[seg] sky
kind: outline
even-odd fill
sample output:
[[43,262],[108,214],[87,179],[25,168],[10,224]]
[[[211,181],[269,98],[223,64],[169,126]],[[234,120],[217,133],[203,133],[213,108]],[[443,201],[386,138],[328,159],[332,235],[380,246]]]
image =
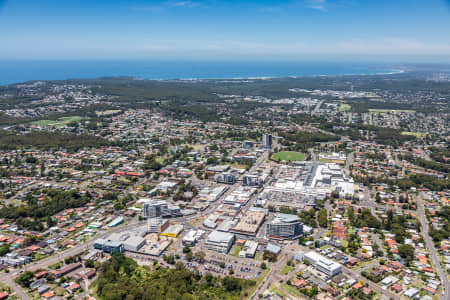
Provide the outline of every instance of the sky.
[[162,1],[127,0],[0,0],[0,60],[35,59],[136,59],[163,60],[167,59],[222,60],[336,60],[408,61],[427,62],[450,62],[450,0],[250,0],[170,0]]

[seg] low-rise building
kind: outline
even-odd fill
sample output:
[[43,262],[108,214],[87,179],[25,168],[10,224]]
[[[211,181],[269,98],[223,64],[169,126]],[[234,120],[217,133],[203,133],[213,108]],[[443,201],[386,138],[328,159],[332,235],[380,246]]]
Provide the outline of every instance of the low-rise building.
[[183,237],[182,242],[182,244],[185,246],[194,246],[200,239],[205,232],[204,230],[191,230]]
[[118,242],[113,242],[103,239],[97,239],[94,243],[94,248],[102,251],[108,253],[120,253],[124,251],[124,248],[122,243]]
[[232,228],[231,229],[232,232],[255,236],[260,226],[264,221],[266,213],[257,211],[252,211],[248,210],[247,212],[242,212],[239,217],[240,217],[239,222]]
[[5,256],[1,257],[0,258],[0,264],[3,265],[12,266],[14,267],[23,265],[28,263],[32,261],[32,260],[30,257],[26,256],[20,256],[16,253],[7,253]]
[[173,237],[178,237],[178,236],[183,230],[183,225],[178,224],[175,224],[171,225],[161,233],[162,236]]
[[82,267],[82,263],[78,262],[79,263],[74,263],[53,271],[51,272],[58,278],[64,276],[77,269]]
[[405,291],[404,295],[409,298],[414,298],[419,294],[419,290],[417,288],[413,287],[409,288],[409,289]]
[[247,240],[244,245],[243,249],[239,252],[239,256],[242,257],[253,258],[255,255],[257,250],[258,244],[257,242],[253,241]]
[[113,234],[108,238],[112,241],[121,242],[123,245],[125,251],[129,251],[136,252],[145,245],[146,242],[145,239],[137,235],[129,233],[120,233],[116,234]]
[[276,255],[280,254],[281,250],[281,247],[275,244],[269,243],[266,246],[266,251],[267,251]]
[[217,231],[212,231],[208,236],[207,240],[205,244],[208,250],[215,251],[220,253],[227,254],[232,246],[233,243],[235,238],[234,234],[230,233],[223,232]]
[[327,275],[328,277],[332,277],[342,272],[342,266],[339,264],[313,251],[304,254],[304,259],[309,262],[319,271]]

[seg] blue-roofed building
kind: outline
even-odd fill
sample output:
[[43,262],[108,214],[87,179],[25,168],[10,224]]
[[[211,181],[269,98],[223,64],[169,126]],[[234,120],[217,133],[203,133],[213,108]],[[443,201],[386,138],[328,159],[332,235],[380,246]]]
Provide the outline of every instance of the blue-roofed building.
[[118,242],[114,242],[103,239],[97,239],[94,243],[94,248],[100,250],[107,253],[121,253],[124,251],[124,247],[122,243]]
[[270,243],[269,242],[266,246],[266,250],[276,255],[278,255],[281,251],[281,247],[277,245]]
[[111,221],[108,225],[109,228],[115,227],[121,224],[122,222],[123,224],[124,218],[121,216],[118,217]]

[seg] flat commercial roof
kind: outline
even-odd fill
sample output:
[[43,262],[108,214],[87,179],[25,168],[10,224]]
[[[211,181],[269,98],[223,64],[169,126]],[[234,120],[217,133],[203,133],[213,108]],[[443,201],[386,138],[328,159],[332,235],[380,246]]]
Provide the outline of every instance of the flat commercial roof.
[[277,254],[281,251],[281,247],[280,247],[277,245],[270,243],[268,243],[266,247],[266,250],[273,253]]
[[174,224],[170,225],[165,231],[164,229],[164,233],[172,233],[177,235],[183,230],[183,226],[179,224]]
[[313,251],[307,253],[304,255],[315,261],[316,264],[328,270],[333,270],[337,269],[341,267],[341,265]]
[[225,242],[228,243],[228,241],[234,238],[234,234],[226,232],[214,231],[213,231],[209,234],[208,239],[208,241],[212,242],[219,243]]
[[240,232],[246,232],[255,234],[260,226],[264,220],[265,216],[265,212],[246,211],[248,212],[242,212],[240,216],[241,216],[239,223],[235,226],[232,230]]
[[138,248],[144,243],[145,243],[145,239],[139,236],[130,236],[124,243],[128,245],[133,247]]

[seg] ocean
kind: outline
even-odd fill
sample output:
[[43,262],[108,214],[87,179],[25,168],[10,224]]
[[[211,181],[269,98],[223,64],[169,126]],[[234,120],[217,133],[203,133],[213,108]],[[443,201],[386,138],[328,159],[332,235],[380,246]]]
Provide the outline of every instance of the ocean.
[[145,79],[217,79],[271,77],[338,75],[360,75],[387,73],[399,71],[387,65],[373,63],[351,62],[284,62],[263,61],[259,62],[253,61],[248,62],[240,61],[120,61],[108,61],[104,60],[96,61],[83,60],[85,61],[0,61],[0,85],[5,85],[33,80],[59,80],[106,77],[127,76]]

